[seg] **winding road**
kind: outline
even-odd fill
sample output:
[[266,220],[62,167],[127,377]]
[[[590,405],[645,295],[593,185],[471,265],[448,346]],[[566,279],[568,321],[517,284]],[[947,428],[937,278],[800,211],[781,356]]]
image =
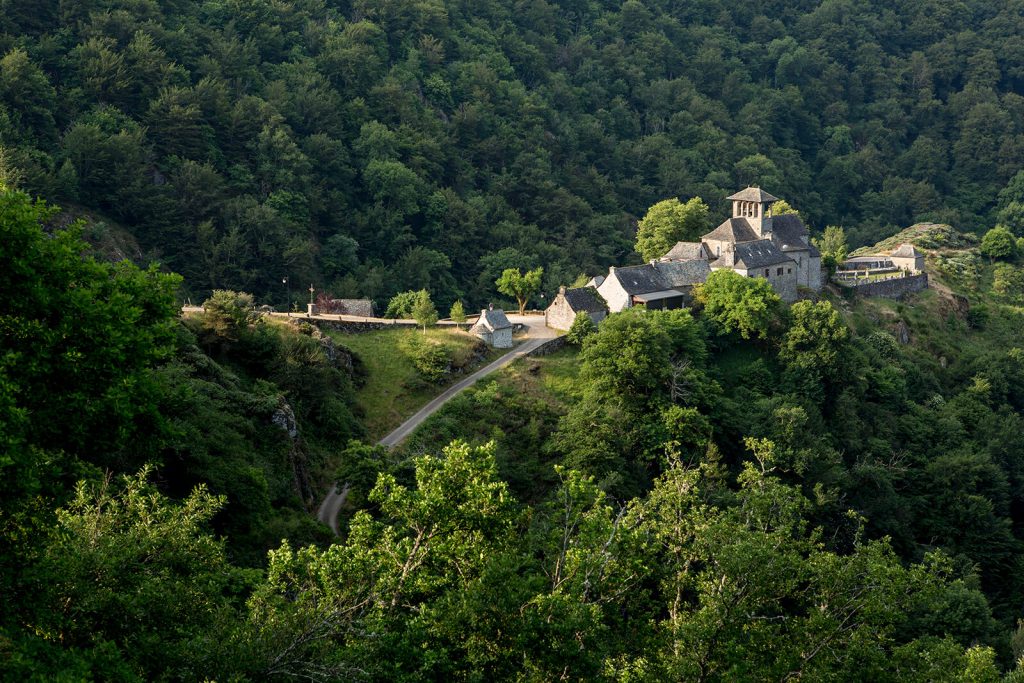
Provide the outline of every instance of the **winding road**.
[[[530,316],[508,315],[510,322],[524,324],[527,329],[527,339],[521,342],[507,353],[448,388],[424,406],[390,433],[377,443],[390,449],[395,447],[405,439],[429,417],[455,396],[484,377],[525,356],[557,335],[555,331],[546,327],[542,316]],[[348,487],[335,484],[327,493],[318,510],[318,519],[329,526],[335,534],[339,533],[337,520],[339,512],[347,497]]]

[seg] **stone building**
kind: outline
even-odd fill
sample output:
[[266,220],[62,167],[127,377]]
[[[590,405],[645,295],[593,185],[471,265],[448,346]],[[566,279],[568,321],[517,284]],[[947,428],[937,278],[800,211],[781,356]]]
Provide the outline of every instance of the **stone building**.
[[851,257],[845,260],[841,265],[838,271],[839,275],[854,273],[879,273],[899,271],[913,275],[925,272],[925,256],[911,244],[905,242],[889,254],[873,254]]
[[477,336],[490,346],[494,348],[511,348],[513,344],[512,335],[513,327],[503,310],[490,307],[481,311],[478,321],[470,328],[469,332]]
[[547,327],[560,330],[568,330],[580,313],[587,313],[596,324],[605,318],[607,311],[607,307],[595,288],[587,287],[568,289],[563,286],[549,307],[545,310],[545,322]]
[[609,311],[618,312],[635,305],[643,304],[649,309],[670,309],[681,308],[692,303],[693,287],[705,281],[711,270],[706,259],[694,259],[685,261],[655,261],[649,264],[621,268],[611,267],[597,291],[606,301]]
[[779,199],[756,187],[749,187],[728,197],[732,204],[732,216],[696,242],[678,242],[661,258],[648,264],[621,268],[612,267],[603,279],[599,276],[590,280],[607,303],[609,312],[617,312],[636,304],[643,304],[652,309],[677,308],[690,304],[694,286],[705,281],[713,270],[730,269],[746,277],[766,278],[785,301],[796,301],[799,286],[818,291],[822,287],[821,254],[810,242],[809,232],[797,214],[773,215],[772,204]]
[[[822,285],[820,252],[810,243],[809,232],[797,214],[773,215],[772,204],[779,199],[757,187],[749,187],[727,198],[732,202],[732,216],[711,232],[703,236],[701,244],[705,247],[712,270],[728,268],[748,277],[763,277],[768,279],[783,299],[789,301],[796,300],[798,286],[820,291]],[[680,242],[666,255],[667,259],[682,246],[687,251],[692,252],[694,243]]]
[[320,303],[320,309],[322,313],[326,313],[357,316],[364,317],[375,317],[373,302],[369,299],[329,299],[326,305]]
[[924,254],[918,251],[912,244],[904,243],[891,253],[889,257],[895,267],[913,274],[923,273],[925,269],[925,258]]

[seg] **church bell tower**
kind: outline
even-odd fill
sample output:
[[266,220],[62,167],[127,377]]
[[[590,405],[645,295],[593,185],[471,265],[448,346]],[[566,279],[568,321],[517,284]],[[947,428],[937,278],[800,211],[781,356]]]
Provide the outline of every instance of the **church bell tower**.
[[726,198],[732,202],[732,218],[744,218],[761,239],[770,239],[772,231],[772,214],[771,205],[779,199],[755,186],[745,189]]

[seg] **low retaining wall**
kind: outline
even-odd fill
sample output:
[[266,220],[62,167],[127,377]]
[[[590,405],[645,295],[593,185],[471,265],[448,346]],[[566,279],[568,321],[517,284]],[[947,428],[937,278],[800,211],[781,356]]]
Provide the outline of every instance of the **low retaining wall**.
[[414,323],[407,322],[357,321],[346,321],[332,320],[315,317],[294,317],[290,320],[298,322],[306,322],[316,325],[322,329],[328,329],[353,334],[380,330],[400,328],[412,328],[419,327]]
[[542,356],[550,354],[562,349],[569,343],[564,335],[552,339],[540,345],[525,355],[530,357],[537,356]]
[[928,288],[928,276],[925,272],[921,274],[851,286],[847,286],[848,290],[858,297],[876,297],[898,299],[913,293],[919,292]]

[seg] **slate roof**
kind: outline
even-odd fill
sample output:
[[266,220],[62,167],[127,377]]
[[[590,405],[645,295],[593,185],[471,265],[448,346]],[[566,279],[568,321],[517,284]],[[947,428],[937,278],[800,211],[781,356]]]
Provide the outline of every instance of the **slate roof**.
[[601,286],[605,279],[605,275],[598,275],[591,278],[584,286],[589,287],[597,288]]
[[688,261],[674,262],[658,262],[653,265],[665,281],[673,288],[688,287],[705,282],[711,271],[707,259],[694,259]]
[[728,197],[727,200],[733,200],[755,202],[761,203],[778,201],[779,199],[757,187],[749,187]]
[[921,252],[917,251],[913,244],[905,243],[891,253],[892,257],[910,258],[919,257],[923,255]]
[[808,231],[801,218],[795,214],[785,214],[777,216],[771,218],[772,240],[783,252],[805,250],[809,251],[811,256],[820,256],[820,253],[814,245],[810,243]]
[[373,302],[369,299],[331,299],[330,303],[331,313],[367,317],[374,317]]
[[591,287],[584,287],[580,288],[568,289],[564,292],[564,298],[572,310],[576,312],[584,311],[590,313],[605,312],[608,308],[595,289]]
[[736,243],[753,241],[761,239],[744,217],[735,217],[728,219],[711,232],[703,236],[702,240],[718,240]]
[[680,241],[675,244],[660,260],[683,261],[702,258],[704,249],[702,242],[688,242]]
[[512,327],[511,323],[508,319],[504,311],[500,309],[483,309],[477,322],[471,329],[470,332],[482,330],[495,331]]
[[793,260],[784,253],[769,240],[758,240],[754,242],[737,244],[735,248],[735,262],[736,266],[748,269],[753,269],[793,262]]
[[615,276],[625,291],[630,295],[640,294],[669,289],[670,285],[664,280],[656,268],[649,264],[645,265],[616,268],[613,273],[609,273],[609,277]]
[[636,301],[646,302],[655,301],[686,296],[685,293],[676,289],[670,289],[642,294],[633,295],[633,299]]

